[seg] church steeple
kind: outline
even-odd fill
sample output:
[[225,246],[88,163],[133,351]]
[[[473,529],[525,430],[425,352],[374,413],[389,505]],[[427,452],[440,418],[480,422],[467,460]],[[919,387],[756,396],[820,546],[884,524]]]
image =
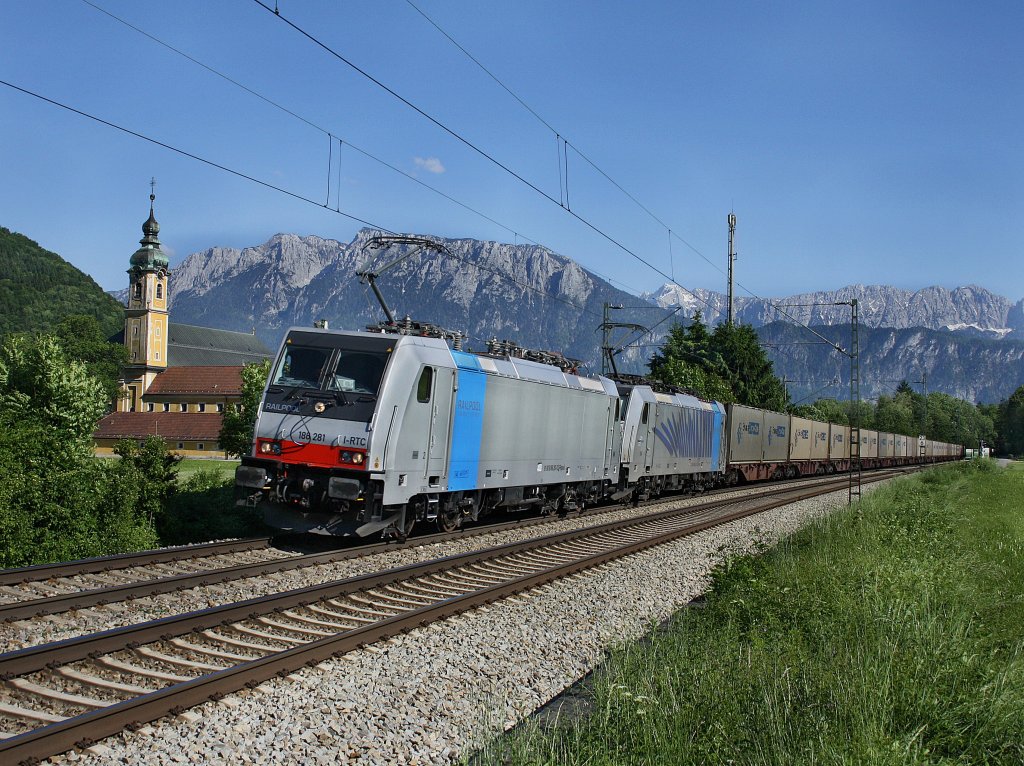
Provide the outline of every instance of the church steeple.
[[149,217],[143,224],[142,228],[144,236],[140,241],[140,247],[132,256],[130,262],[132,267],[146,270],[155,269],[167,269],[170,262],[161,249],[160,242],[158,238],[160,227],[155,218],[154,210],[155,194],[155,179],[151,179],[150,210]]
[[124,342],[130,353],[129,367],[126,372],[127,397],[124,402],[124,409],[134,409],[156,374],[166,368],[169,326],[167,285],[169,274],[169,260],[162,250],[158,236],[160,227],[155,217],[155,178],[151,183],[149,218],[142,225],[143,235],[139,247],[131,257],[128,272],[130,282],[125,324]]

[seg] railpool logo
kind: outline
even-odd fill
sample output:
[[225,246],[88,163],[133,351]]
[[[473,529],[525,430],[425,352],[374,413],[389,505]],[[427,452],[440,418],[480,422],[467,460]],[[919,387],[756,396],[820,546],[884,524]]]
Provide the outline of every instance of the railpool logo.
[[786,439],[786,426],[782,425],[775,425],[777,426],[770,427],[768,431],[768,446],[772,444],[774,439]]

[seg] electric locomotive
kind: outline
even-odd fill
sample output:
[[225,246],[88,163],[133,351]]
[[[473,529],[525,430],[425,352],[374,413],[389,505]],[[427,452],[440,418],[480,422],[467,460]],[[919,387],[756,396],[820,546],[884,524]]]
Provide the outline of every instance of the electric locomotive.
[[319,534],[365,536],[377,533],[404,538],[417,521],[427,521],[446,531],[496,510],[566,512],[601,499],[619,478],[621,429],[618,391],[609,379],[579,376],[572,370],[509,355],[476,355],[450,348],[443,338],[406,334],[291,328],[286,335],[265,390],[254,433],[254,449],[235,472],[242,503],[262,509],[265,521],[276,529]]

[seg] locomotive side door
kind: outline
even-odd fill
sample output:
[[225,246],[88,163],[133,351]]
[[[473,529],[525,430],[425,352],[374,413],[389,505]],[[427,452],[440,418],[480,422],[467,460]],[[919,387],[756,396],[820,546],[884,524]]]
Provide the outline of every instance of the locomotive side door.
[[653,402],[644,402],[641,414],[640,427],[640,432],[643,438],[644,460],[643,464],[645,472],[649,467],[653,467],[654,452],[655,446],[655,438],[654,429],[656,424],[657,412],[657,404]]
[[443,478],[447,468],[449,446],[451,435],[452,405],[454,394],[454,369],[434,366],[433,389],[430,399],[430,425],[427,443],[426,478],[436,477]]

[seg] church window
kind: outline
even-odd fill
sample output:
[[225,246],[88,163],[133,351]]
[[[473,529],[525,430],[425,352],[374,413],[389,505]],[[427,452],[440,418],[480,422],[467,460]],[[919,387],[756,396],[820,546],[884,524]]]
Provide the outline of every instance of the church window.
[[142,282],[136,282],[134,286],[134,298],[141,301],[142,295]]
[[156,299],[163,299],[163,284],[159,281],[156,286]]
[[138,336],[139,332],[139,328],[137,324],[133,324],[133,336]]
[[160,351],[155,351],[155,358],[156,360],[160,360]]
[[158,323],[157,325],[155,325],[154,331],[156,336],[159,337],[161,336],[161,327]]

